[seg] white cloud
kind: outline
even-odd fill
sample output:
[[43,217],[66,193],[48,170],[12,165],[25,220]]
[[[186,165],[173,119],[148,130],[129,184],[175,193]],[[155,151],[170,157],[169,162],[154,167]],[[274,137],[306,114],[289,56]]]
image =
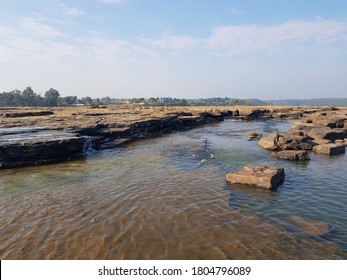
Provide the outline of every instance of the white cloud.
[[77,8],[70,7],[64,6],[63,8],[63,12],[65,15],[72,16],[80,16],[85,14],[85,12]]
[[259,51],[272,51],[278,49],[285,48],[289,45],[296,44],[302,44],[310,42],[318,44],[342,40],[347,41],[347,22],[343,22],[324,20],[319,20],[314,22],[300,21],[292,21],[277,25],[269,26],[249,25],[216,27],[207,41],[207,45],[210,49],[217,50],[224,50],[230,54],[235,55],[248,52]]
[[149,47],[166,49],[170,49],[184,51],[189,50],[197,46],[202,40],[197,38],[186,36],[176,36],[165,34],[163,34],[160,39],[151,39],[143,37],[139,37],[138,40],[139,42],[148,46]]
[[27,31],[35,35],[44,36],[65,36],[65,35],[54,28],[45,24],[42,23],[35,19],[31,18],[23,18],[20,23],[22,28]]

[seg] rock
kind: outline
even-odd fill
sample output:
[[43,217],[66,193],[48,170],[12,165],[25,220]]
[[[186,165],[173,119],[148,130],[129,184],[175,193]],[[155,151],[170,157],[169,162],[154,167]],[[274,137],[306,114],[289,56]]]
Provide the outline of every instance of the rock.
[[262,137],[262,134],[260,133],[254,132],[250,132],[247,134],[247,138],[250,140],[252,140],[257,139]]
[[294,224],[306,233],[317,237],[326,237],[331,231],[332,227],[325,223],[320,222],[309,219],[304,219],[300,217],[293,217],[292,219]]
[[286,143],[282,141],[279,141],[278,147],[283,150],[310,150],[312,149],[312,145],[306,142],[301,142],[300,140],[296,139],[288,139]]
[[275,132],[276,133],[271,133],[266,136],[261,138],[261,140],[257,144],[266,149],[274,150],[278,148],[277,143],[278,145],[278,142],[279,134]]
[[303,150],[284,150],[282,151],[276,152],[272,152],[271,155],[273,157],[281,159],[290,160],[310,160],[310,158],[307,152]]
[[2,115],[2,117],[11,118],[25,117],[42,116],[52,115],[55,114],[51,111],[30,111],[28,112],[18,112],[6,113]]
[[308,136],[316,140],[317,139],[325,139],[329,140],[334,141],[338,139],[343,139],[347,137],[347,132],[341,129],[331,129],[327,127],[315,127],[311,129],[307,132],[307,134]]
[[334,116],[324,117],[319,117],[312,122],[317,126],[324,126],[332,128],[343,128],[346,120],[347,120],[346,116],[340,115],[332,115]]
[[345,153],[345,146],[340,144],[329,143],[331,144],[326,144],[318,145],[313,147],[313,151],[317,153],[331,155],[335,155],[343,153]]
[[35,165],[45,164],[69,159],[71,156],[81,154],[84,152],[84,146],[86,142],[86,138],[82,137],[77,134],[69,132],[60,132],[38,129],[25,129],[1,129],[0,138],[0,166],[3,168],[8,168],[20,166]]
[[312,142],[315,143],[317,145],[327,144],[332,143],[332,141],[327,139],[317,139]]
[[258,166],[249,166],[242,169],[234,173],[233,172],[227,173],[226,178],[227,182],[234,184],[240,184],[253,185],[259,187],[270,189],[274,188],[278,186],[284,182],[285,174],[283,168],[272,167],[260,165]]

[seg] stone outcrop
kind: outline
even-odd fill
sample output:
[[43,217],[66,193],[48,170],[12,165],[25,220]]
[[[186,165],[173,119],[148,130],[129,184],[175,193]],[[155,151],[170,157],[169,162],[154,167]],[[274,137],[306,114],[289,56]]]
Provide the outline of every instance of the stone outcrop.
[[231,172],[226,175],[226,181],[232,184],[238,184],[253,185],[259,187],[270,189],[274,188],[278,186],[284,182],[285,177],[284,168],[271,167],[262,165],[256,166],[249,166],[242,169],[236,172]]
[[0,168],[8,168],[20,166],[37,165],[67,160],[73,156],[82,154],[84,150],[86,139],[75,133],[59,132],[42,129],[0,129]]
[[326,144],[318,145],[313,147],[313,151],[317,153],[331,155],[335,155],[345,153],[345,146],[344,144],[340,144],[330,143],[331,144]]
[[275,133],[271,133],[266,136],[263,137],[258,143],[260,146],[266,149],[271,150],[312,150],[312,146],[309,142],[308,144],[308,139],[305,135],[301,135],[301,132],[297,132],[297,135],[293,132],[288,132],[290,133],[281,134]]
[[311,129],[307,132],[307,134],[308,136],[315,140],[318,139],[324,139],[328,140],[333,141],[340,139],[343,139],[347,137],[347,133],[345,130],[339,129],[332,129],[328,127],[315,127]]
[[[347,135],[346,110],[342,108],[302,107],[250,106],[198,107],[182,107],[166,106],[150,107],[131,105],[110,105],[105,106],[48,107],[36,108],[25,107],[21,108],[0,108],[0,128],[14,128],[23,127],[32,130],[36,130],[40,127],[49,127],[50,130],[65,131],[75,135],[74,137],[82,137],[78,140],[70,140],[81,143],[86,139],[93,148],[100,149],[118,147],[135,140],[156,136],[174,131],[192,128],[208,123],[221,121],[226,117],[232,117],[236,119],[249,121],[255,119],[282,118],[294,120],[300,118],[301,128],[283,133],[276,133],[264,136],[258,143],[263,147],[274,151],[289,150],[310,150],[313,146],[330,142],[342,141]],[[50,159],[34,160],[24,162],[30,162],[38,164]],[[64,158],[69,158],[58,153],[51,157]],[[249,139],[255,139],[261,135],[249,135]],[[70,154],[79,154],[79,148]],[[4,135],[0,135],[0,142],[4,139]],[[12,145],[10,142],[6,142],[6,146]],[[42,138],[42,143],[48,139]],[[323,126],[316,128],[317,124]],[[9,162],[8,156],[5,162]],[[47,151],[47,156],[51,153]],[[3,149],[3,143],[0,148]],[[5,165],[9,167],[10,163]],[[38,147],[38,143],[34,144]]]
[[[95,149],[104,149],[118,147],[135,140],[156,136],[176,130],[188,129],[208,123],[221,121],[226,117],[234,115],[232,111],[224,110],[200,111],[196,114],[181,111],[177,113],[163,114],[159,116],[153,116],[147,119],[141,116],[127,123],[103,123],[99,121],[94,125],[82,127],[71,127],[67,132],[49,130],[45,128],[36,127],[0,129],[0,168],[7,168],[20,166],[46,164],[47,163],[60,161],[69,159],[73,155],[82,155],[86,144]],[[105,112],[83,112],[83,118],[100,118],[107,117],[115,113],[111,111]],[[24,118],[34,115],[29,112],[22,112]],[[106,109],[104,108],[94,108],[91,110]],[[80,116],[73,112],[73,116]],[[41,117],[40,113],[34,117]]]
[[273,157],[286,160],[292,160],[296,161],[301,160],[310,160],[310,158],[307,152],[308,151],[300,150],[281,150],[283,151],[276,152],[272,152],[271,155]]

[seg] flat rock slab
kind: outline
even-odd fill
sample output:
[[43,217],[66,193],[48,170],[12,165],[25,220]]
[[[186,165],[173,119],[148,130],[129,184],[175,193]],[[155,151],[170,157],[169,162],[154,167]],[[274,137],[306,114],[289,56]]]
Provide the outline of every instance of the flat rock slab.
[[283,168],[273,167],[261,165],[256,166],[249,166],[242,169],[236,172],[235,173],[231,172],[226,175],[226,179],[228,183],[235,184],[240,184],[253,185],[259,187],[270,189],[274,188],[278,186],[284,182],[285,174]]
[[305,150],[284,150],[282,151],[276,152],[272,152],[271,155],[273,157],[286,160],[292,160],[296,161],[301,160],[310,160],[310,158],[308,154]]
[[0,129],[0,168],[10,168],[20,166],[37,165],[60,161],[69,159],[73,155],[82,154],[85,148],[86,138],[82,137],[76,133],[47,130],[43,128],[9,128],[9,129]]
[[332,129],[328,127],[315,127],[311,129],[307,132],[307,134],[308,136],[316,140],[317,139],[325,139],[329,140],[334,141],[338,139],[342,139],[346,138],[347,134],[347,132],[342,129]]
[[332,143],[330,144],[326,144],[318,145],[313,147],[313,151],[317,153],[331,155],[335,155],[345,153],[345,145],[341,144],[336,144]]

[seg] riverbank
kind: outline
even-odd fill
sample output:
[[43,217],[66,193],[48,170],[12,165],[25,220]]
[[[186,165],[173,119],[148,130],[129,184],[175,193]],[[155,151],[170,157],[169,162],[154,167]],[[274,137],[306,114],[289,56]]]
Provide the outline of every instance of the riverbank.
[[188,129],[208,123],[221,121],[228,116],[248,121],[253,119],[268,118],[299,120],[300,124],[325,126],[330,128],[339,127],[346,131],[347,129],[346,118],[347,108],[317,107],[239,106],[231,107],[148,107],[127,105],[115,106],[99,107],[100,106],[87,107],[21,108],[0,108],[0,168],[7,168],[31,165],[37,165],[60,161],[68,160],[73,156],[82,154],[89,148],[97,150],[118,147],[132,141],[156,136],[177,130]]

